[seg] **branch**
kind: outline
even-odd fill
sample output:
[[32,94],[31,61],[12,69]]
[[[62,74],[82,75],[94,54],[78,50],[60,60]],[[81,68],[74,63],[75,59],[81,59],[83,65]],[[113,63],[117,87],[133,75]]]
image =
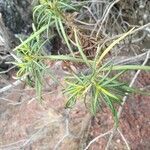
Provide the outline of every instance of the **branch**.
[[131,150],[129,145],[127,141],[122,133],[119,129],[117,129],[122,138],[122,139],[126,145],[127,149],[127,150]]
[[98,37],[104,23],[110,12],[110,11],[114,5],[120,1],[121,0],[115,0],[114,2],[110,4],[110,6],[106,8],[106,12],[103,16],[102,18],[104,19],[102,20],[101,25],[96,35],[96,37]]
[[150,50],[148,50],[148,51],[139,55],[138,55],[131,57],[123,57],[125,56],[121,57],[116,57],[112,59],[113,64],[115,65],[119,65],[132,64],[139,63],[137,62],[143,61],[147,58],[148,59],[150,59],[150,55],[148,56],[147,57],[147,53],[150,53]]
[[13,66],[8,69],[4,71],[1,71],[0,74],[4,74],[8,73],[8,72],[16,67],[17,66]]
[[104,133],[99,135],[99,136],[96,137],[91,141],[90,142],[84,150],[88,150],[88,149],[94,142],[103,137],[111,133],[112,133],[112,129]]
[[1,89],[0,90],[0,94],[9,90],[12,88],[16,87],[17,86],[23,82],[21,81],[24,81],[26,77],[25,75],[24,77],[23,77],[19,80],[18,80],[11,84],[6,86]]

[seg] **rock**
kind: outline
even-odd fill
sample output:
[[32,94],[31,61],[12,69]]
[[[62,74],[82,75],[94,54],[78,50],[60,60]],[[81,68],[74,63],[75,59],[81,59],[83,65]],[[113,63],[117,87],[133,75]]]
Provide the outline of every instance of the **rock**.
[[4,63],[7,61],[9,61],[9,54],[11,47],[11,34],[7,29],[4,24],[3,21],[2,15],[0,13],[0,72],[3,68],[5,71],[8,67],[8,65]]
[[30,25],[31,23],[31,6],[30,8],[31,4],[31,0],[0,0],[0,12],[1,12],[4,19],[4,22],[5,24],[9,29],[15,33],[24,32],[22,31],[28,30],[29,23]]

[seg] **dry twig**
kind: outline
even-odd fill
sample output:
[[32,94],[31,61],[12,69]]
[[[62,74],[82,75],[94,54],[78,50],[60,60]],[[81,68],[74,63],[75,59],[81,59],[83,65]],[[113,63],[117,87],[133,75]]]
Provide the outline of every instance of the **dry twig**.
[[[125,96],[123,99],[122,105],[120,106],[117,114],[118,118],[119,119],[123,110],[123,107],[127,100],[128,96]],[[116,131],[117,130],[115,126],[113,129],[113,131],[110,136],[107,144],[105,150],[108,150],[110,146],[111,142]],[[130,87],[132,87],[134,84],[137,78],[141,71],[142,70],[138,70],[134,76],[129,86]],[[147,52],[147,57],[146,57],[144,62],[143,62],[142,66],[145,66],[149,59],[150,52]]]

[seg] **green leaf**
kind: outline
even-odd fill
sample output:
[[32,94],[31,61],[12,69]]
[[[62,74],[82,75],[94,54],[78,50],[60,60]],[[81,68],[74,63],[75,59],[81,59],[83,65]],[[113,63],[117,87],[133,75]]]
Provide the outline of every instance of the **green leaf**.
[[98,106],[99,99],[98,101],[99,91],[96,89],[92,89],[94,90],[93,93],[93,97],[94,97],[92,101],[92,111],[93,115],[96,115]]
[[114,99],[119,100],[119,98],[108,91],[99,85],[97,85],[97,89],[99,89],[99,91],[105,94]]
[[119,122],[117,112],[110,98],[105,94],[103,96],[105,101],[107,105],[110,109],[112,113],[114,118],[116,128],[118,125],[118,120]]
[[84,54],[80,44],[79,41],[76,30],[74,30],[75,39],[77,47],[82,57],[86,64],[90,67],[90,65],[88,60],[85,54]]
[[124,70],[120,72],[110,79],[108,81],[108,78],[105,82],[101,83],[101,86],[105,86],[109,84],[113,81],[115,80],[125,72],[125,70]]
[[62,25],[62,21],[59,17],[58,20],[58,22],[60,27],[61,33],[62,31],[62,35],[64,39],[64,40],[66,43],[73,57],[74,57],[74,54],[70,44],[67,36],[66,35],[63,24]]
[[109,50],[113,50],[111,49],[116,45],[127,36],[130,34],[131,34],[134,29],[133,27],[132,29],[125,33],[111,44],[111,45],[107,47],[101,55],[100,58],[97,60],[97,64],[98,66],[100,62],[101,64],[102,59],[111,51]]
[[68,100],[66,104],[66,108],[71,108],[75,105],[76,101],[76,98],[72,98]]
[[13,50],[15,51],[19,49],[23,46],[28,43],[36,37],[47,29],[48,25],[46,25],[44,26],[36,32],[29,37],[18,46]]

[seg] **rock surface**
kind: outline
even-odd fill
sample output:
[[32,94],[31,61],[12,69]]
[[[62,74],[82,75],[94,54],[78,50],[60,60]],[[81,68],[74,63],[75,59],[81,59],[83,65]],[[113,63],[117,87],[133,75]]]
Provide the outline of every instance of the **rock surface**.
[[24,31],[28,29],[28,27],[31,22],[30,17],[31,19],[31,0],[0,0],[0,12],[1,12],[4,19],[5,24],[9,29],[15,33],[19,33]]

